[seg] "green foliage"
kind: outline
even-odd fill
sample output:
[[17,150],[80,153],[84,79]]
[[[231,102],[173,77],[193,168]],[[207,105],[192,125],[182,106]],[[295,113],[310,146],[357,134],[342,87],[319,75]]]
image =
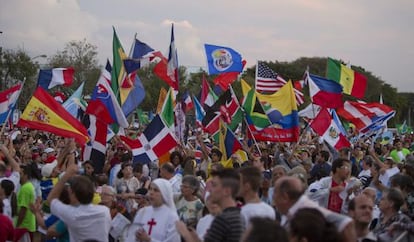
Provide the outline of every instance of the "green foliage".
[[38,63],[33,60],[40,56],[32,58],[22,49],[14,50],[6,50],[0,49],[0,71],[1,75],[0,82],[0,90],[2,91],[16,84],[20,81],[25,80],[24,88],[21,94],[17,104],[20,109],[23,109],[29,101],[34,90],[37,82],[36,76],[38,67]]

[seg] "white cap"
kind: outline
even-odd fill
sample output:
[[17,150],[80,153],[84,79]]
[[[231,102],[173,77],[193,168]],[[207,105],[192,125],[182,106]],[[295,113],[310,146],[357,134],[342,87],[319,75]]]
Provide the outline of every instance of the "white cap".
[[49,153],[54,152],[54,149],[49,147],[45,149],[44,152]]
[[53,170],[57,165],[57,160],[54,161],[54,162],[46,164],[42,167],[41,172],[42,176],[45,177],[50,177],[51,173],[52,175]]

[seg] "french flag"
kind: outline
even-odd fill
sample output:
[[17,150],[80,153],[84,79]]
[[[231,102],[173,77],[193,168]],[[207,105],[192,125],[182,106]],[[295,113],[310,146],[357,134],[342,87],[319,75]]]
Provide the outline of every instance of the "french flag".
[[317,76],[309,74],[307,79],[308,79],[309,90],[311,99],[313,103],[321,106],[327,108],[337,108],[343,106],[342,95],[342,86],[338,83],[334,81],[330,80]]
[[44,90],[48,90],[56,86],[60,85],[69,86],[73,83],[74,69],[73,67],[69,67],[67,68],[55,68],[47,70],[40,70],[38,80],[38,86],[41,86]]

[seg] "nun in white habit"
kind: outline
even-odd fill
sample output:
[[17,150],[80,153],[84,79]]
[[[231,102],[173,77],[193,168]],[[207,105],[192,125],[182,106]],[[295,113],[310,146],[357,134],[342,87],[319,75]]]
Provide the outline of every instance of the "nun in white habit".
[[140,241],[144,242],[148,241],[155,242],[159,241],[168,242],[174,242],[181,241],[180,236],[175,227],[175,222],[179,220],[173,198],[173,193],[171,184],[166,179],[158,178],[151,183],[148,194],[150,203],[151,205],[140,209],[137,213],[132,224],[135,231],[135,236],[128,236],[127,241]]

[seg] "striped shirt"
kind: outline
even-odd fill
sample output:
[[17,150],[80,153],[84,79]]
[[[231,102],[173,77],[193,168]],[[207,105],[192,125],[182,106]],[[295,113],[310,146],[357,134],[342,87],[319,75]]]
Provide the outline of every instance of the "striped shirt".
[[217,241],[224,242],[222,241],[231,242],[236,242],[240,241],[241,236],[244,230],[244,224],[241,214],[240,208],[234,207],[230,207],[223,210],[222,214],[216,216],[211,225],[210,229],[208,229],[207,233],[204,240],[206,242],[219,242]]

